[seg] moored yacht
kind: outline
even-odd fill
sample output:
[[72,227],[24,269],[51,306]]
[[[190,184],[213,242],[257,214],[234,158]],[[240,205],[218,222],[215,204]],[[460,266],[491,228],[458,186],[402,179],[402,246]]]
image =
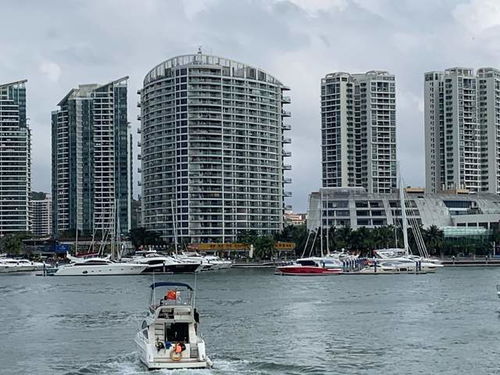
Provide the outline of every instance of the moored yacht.
[[2,257],[0,260],[0,273],[7,273],[26,272],[30,272],[40,270],[42,269],[44,264],[39,262],[35,262],[25,259],[18,259]]
[[400,260],[380,259],[378,260],[369,261],[368,264],[363,267],[358,271],[352,273],[357,274],[413,274],[417,273],[420,274],[424,274],[430,271],[422,268],[417,264],[413,262],[409,262],[406,260]]
[[199,315],[194,306],[194,292],[189,284],[173,282],[158,282],[151,285],[151,296],[148,314],[142,324],[140,330],[136,333],[135,341],[138,347],[140,360],[144,363],[149,370],[158,369],[208,368],[213,365],[206,353],[205,343],[199,332]]
[[393,248],[395,249],[385,249],[375,250],[374,253],[375,257],[381,261],[396,262],[400,264],[405,264],[406,266],[414,271],[417,270],[427,272],[436,272],[436,270],[443,267],[443,266],[439,260],[430,258],[425,258],[410,254],[405,253],[405,249]]
[[97,276],[120,275],[136,275],[142,273],[147,267],[148,265],[132,263],[114,262],[106,258],[89,258],[83,259],[77,258],[76,261],[73,256],[71,264],[59,267],[53,276]]
[[297,259],[294,264],[281,266],[276,268],[276,274],[296,276],[310,276],[333,275],[341,274],[343,271],[341,262],[333,258],[323,257],[310,257]]
[[153,250],[154,251],[142,251],[136,252],[134,256],[128,260],[129,262],[147,265],[143,273],[191,273],[196,272],[200,269],[201,265],[200,263],[182,261],[182,259],[177,259],[171,256],[162,255]]

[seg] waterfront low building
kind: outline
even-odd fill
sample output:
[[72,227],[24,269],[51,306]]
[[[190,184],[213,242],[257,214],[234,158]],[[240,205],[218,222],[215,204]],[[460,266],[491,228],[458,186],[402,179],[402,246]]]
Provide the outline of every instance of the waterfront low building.
[[[401,226],[401,210],[399,194],[395,193],[381,194],[369,193],[363,188],[323,188],[318,192],[311,193],[309,198],[308,229],[313,230],[321,226],[321,217],[323,227],[330,226],[349,226],[354,229],[361,227],[366,227],[370,228],[389,225]],[[424,228],[435,224],[438,228],[452,227],[483,228],[489,230],[497,229],[500,221],[500,196],[491,193],[469,194],[425,193],[423,189],[407,188],[405,192],[406,212],[409,220],[422,224]]]

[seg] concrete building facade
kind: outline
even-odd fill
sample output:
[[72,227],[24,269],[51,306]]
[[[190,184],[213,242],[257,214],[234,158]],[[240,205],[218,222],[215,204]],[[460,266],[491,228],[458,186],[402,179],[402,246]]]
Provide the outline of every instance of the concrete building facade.
[[45,199],[31,199],[32,226],[32,231],[33,235],[38,236],[48,236],[52,234],[52,200],[49,194],[46,194]]
[[475,192],[500,193],[500,71],[492,68],[480,68],[475,75],[472,68],[453,68],[440,72],[429,72],[425,74],[425,139],[426,161],[426,190],[435,193],[452,189],[465,189]]
[[146,75],[143,88],[140,92],[141,121],[142,225],[148,229],[160,232],[167,241],[179,240],[194,242],[234,242],[240,232],[252,229],[265,234],[280,231],[283,225],[284,198],[291,195],[283,186],[290,181],[283,174],[292,167],[284,163],[284,158],[291,155],[283,147],[292,141],[284,134],[291,126],[284,120],[291,115],[282,107],[291,101],[283,92],[289,89],[275,78],[260,69],[221,57],[205,55],[200,53],[175,57],[159,64]]
[[26,108],[26,80],[4,84],[0,84],[0,236],[8,233],[30,231],[30,210],[29,197],[31,190],[31,134],[27,123]]
[[389,193],[397,187],[396,138],[396,124],[395,79],[393,75],[382,71],[371,71],[364,74],[332,73],[323,78],[321,82],[322,150],[322,187],[363,187],[373,193]]
[[[324,188],[310,194],[307,228],[313,230],[322,226],[349,226],[354,229],[361,227],[366,227],[370,228],[389,225],[401,226],[401,205],[398,193],[384,194],[368,193],[364,188]],[[405,195],[406,213],[409,221],[421,224],[426,228],[434,224],[440,228],[451,227],[459,227],[493,229],[497,229],[500,221],[500,199],[498,195],[489,193],[473,194],[442,194],[426,193],[422,190],[406,189]]]
[[118,229],[122,233],[129,231],[131,223],[132,169],[131,141],[127,116],[127,77],[102,85],[93,84],[87,85],[80,85],[78,89],[72,89],[58,104],[60,109],[52,113],[52,188],[53,210],[53,229],[56,236],[62,232],[80,230],[92,235],[98,232],[113,237]]

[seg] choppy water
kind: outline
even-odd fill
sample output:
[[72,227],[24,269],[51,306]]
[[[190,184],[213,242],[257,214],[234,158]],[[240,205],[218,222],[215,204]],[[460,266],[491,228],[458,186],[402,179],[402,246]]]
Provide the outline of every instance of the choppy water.
[[[500,374],[500,301],[497,297],[495,287],[500,281],[500,268],[470,269],[443,269],[435,275],[390,275],[368,276],[292,277],[275,276],[270,269],[255,270],[235,269],[214,273],[201,274],[197,278],[197,304],[201,317],[201,328],[207,344],[207,350],[215,365],[213,370],[176,371],[183,374],[473,374]],[[0,275],[0,374],[135,374],[174,373],[169,371],[147,372],[139,362],[133,338],[146,309],[149,295],[150,276],[105,277],[39,277],[24,275]],[[171,280],[194,282],[193,275],[156,277],[156,281]]]

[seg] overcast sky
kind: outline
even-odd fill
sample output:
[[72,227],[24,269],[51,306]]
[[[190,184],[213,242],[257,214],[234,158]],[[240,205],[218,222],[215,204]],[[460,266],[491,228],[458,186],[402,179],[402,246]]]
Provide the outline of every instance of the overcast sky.
[[[51,150],[50,112],[70,89],[84,83],[104,83],[129,75],[129,116],[136,145],[138,124],[137,92],[145,74],[156,65],[173,56],[194,53],[201,44],[204,53],[226,57],[262,68],[290,87],[291,132],[292,144],[287,147],[294,156],[286,160],[294,167],[289,175],[294,181],[289,187],[294,196],[289,201],[297,212],[306,211],[308,194],[318,189],[321,183],[320,118],[320,80],[326,73],[341,71],[354,73],[372,70],[386,70],[396,75],[398,156],[406,185],[424,186],[423,72],[458,66],[477,68],[488,66],[500,68],[500,1],[494,0],[176,0],[92,0],[78,1],[0,0],[2,27],[0,34],[0,84],[27,78],[28,115],[32,132],[33,190],[50,192]],[[139,193],[137,172],[134,176],[134,197]],[[139,166],[134,154],[134,171]]]

